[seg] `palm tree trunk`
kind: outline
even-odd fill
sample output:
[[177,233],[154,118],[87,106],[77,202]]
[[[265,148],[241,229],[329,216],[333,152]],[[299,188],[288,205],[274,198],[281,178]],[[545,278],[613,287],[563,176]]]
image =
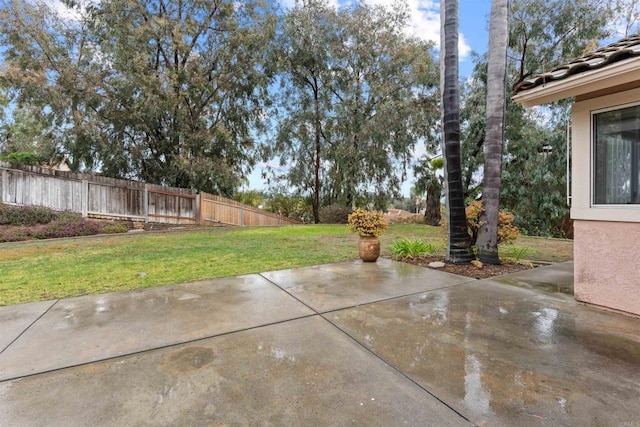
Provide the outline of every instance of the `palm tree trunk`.
[[473,258],[467,229],[462,181],[462,174],[460,152],[460,123],[458,67],[458,0],[441,0],[441,48],[440,52],[441,70],[441,90],[443,137],[445,166],[444,170],[446,198],[446,213],[448,229],[447,261],[458,263],[469,263]]
[[477,248],[480,261],[491,264],[499,264],[497,239],[503,144],[505,123],[506,68],[508,35],[508,0],[493,0],[491,10],[487,77],[486,132],[484,148],[485,159],[483,183],[483,211],[480,217],[481,226],[478,231]]
[[441,217],[441,207],[440,200],[442,189],[435,174],[435,170],[433,170],[430,182],[427,188],[426,193],[425,222],[429,225],[436,226],[440,225]]
[[320,174],[321,152],[321,129],[319,92],[318,83],[314,76],[314,84],[313,88],[314,96],[314,102],[315,142],[314,165],[314,184],[312,209],[313,211],[314,223],[318,224],[320,221],[319,215],[320,199]]

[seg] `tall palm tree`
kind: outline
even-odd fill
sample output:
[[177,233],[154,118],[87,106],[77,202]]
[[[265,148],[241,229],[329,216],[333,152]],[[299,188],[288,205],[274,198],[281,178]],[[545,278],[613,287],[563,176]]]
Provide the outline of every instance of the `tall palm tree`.
[[505,124],[505,92],[508,36],[509,36],[508,19],[509,0],[492,0],[490,24],[487,79],[486,120],[486,132],[484,147],[485,158],[483,184],[483,211],[480,217],[480,221],[483,225],[478,229],[478,236],[476,244],[480,261],[491,264],[499,264],[497,238],[503,145]]
[[458,67],[458,0],[441,0],[441,31],[440,46],[442,119],[445,168],[444,169],[446,196],[446,213],[448,228],[447,260],[454,263],[469,263],[473,258],[467,229],[462,178],[460,147],[460,121]]

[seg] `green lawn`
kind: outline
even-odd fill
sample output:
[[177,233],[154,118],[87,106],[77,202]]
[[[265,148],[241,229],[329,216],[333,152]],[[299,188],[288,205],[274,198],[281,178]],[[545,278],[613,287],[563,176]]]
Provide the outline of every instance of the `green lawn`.
[[[215,228],[163,233],[147,233],[0,244],[0,306],[74,296],[149,287],[212,278],[261,272],[356,259],[358,237],[347,232],[345,225],[307,225],[277,227]],[[560,261],[571,259],[573,246],[571,241],[523,238],[517,241],[518,246],[527,247],[527,257],[535,260]],[[390,242],[401,237],[418,238],[440,245],[445,244],[440,228],[421,225],[394,225],[380,238],[384,255],[389,255]]]

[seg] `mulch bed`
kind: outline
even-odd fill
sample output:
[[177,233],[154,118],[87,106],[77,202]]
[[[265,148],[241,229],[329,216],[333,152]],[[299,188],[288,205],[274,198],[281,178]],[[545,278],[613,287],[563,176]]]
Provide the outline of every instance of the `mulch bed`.
[[411,264],[429,268],[428,264],[432,262],[444,262],[445,266],[441,268],[437,268],[437,270],[478,279],[483,279],[521,271],[531,269],[539,266],[531,263],[518,263],[508,260],[503,260],[501,265],[493,265],[485,264],[480,268],[470,264],[456,264],[448,263],[444,261],[444,257],[435,255],[427,255],[422,257],[408,258],[399,259],[399,261],[405,262]]

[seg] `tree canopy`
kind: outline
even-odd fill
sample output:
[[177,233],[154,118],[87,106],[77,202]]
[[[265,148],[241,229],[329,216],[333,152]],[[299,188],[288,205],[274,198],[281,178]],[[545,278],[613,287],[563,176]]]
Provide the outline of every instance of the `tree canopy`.
[[277,104],[277,137],[267,151],[267,157],[276,156],[289,168],[278,177],[314,200],[314,216],[319,204],[341,203],[348,205],[371,202],[380,207],[399,191],[402,176],[411,163],[412,148],[427,136],[429,127],[438,115],[435,95],[436,69],[430,54],[431,44],[405,35],[408,17],[406,6],[400,3],[393,9],[361,3],[337,10],[321,0],[301,2],[286,13],[277,40],[276,60],[281,74],[279,100]]
[[255,131],[269,98],[267,90],[271,76],[265,64],[275,22],[270,6],[257,0],[239,3],[226,0],[106,0],[81,7],[79,2],[65,1],[76,12],[71,17],[62,15],[46,3],[33,3],[20,0],[5,0],[0,10],[1,40],[6,49],[4,59],[6,72],[3,76],[18,106],[28,106],[60,133],[61,144],[75,168],[98,169],[107,176],[135,178],[151,182],[228,194],[233,192],[254,162]]

